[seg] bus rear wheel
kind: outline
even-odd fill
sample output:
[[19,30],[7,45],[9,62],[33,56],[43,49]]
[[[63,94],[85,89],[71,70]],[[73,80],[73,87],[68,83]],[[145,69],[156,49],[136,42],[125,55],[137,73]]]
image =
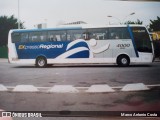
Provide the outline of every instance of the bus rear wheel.
[[129,57],[125,55],[122,55],[117,58],[117,62],[118,66],[125,67],[129,66],[130,62],[130,61]]
[[40,68],[45,67],[47,66],[47,61],[45,57],[38,57],[36,60],[36,66],[38,67],[42,67]]

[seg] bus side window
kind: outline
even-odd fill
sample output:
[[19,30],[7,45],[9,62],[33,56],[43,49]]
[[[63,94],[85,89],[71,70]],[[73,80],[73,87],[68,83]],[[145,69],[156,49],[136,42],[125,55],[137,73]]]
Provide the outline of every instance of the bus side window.
[[40,42],[46,42],[47,40],[47,32],[40,32]]
[[28,42],[28,33],[21,33],[21,42]]
[[66,39],[66,32],[64,31],[49,31],[48,33],[48,37],[49,41],[53,42],[58,41],[65,41]]
[[61,41],[66,41],[66,36],[67,38],[66,33],[65,31],[64,33],[63,33],[59,36],[61,36]]
[[107,29],[104,33],[104,40],[105,40],[109,39],[108,34],[109,36],[109,33]]
[[33,32],[29,34],[29,42],[44,42],[48,39],[45,38],[47,38],[46,34],[48,33],[45,32]]
[[29,34],[29,42],[36,42],[37,36],[36,37],[35,32],[33,32]]
[[83,39],[87,40],[85,41],[90,40],[89,37],[89,32],[87,31],[85,31],[82,36],[83,36]]
[[113,28],[109,28],[109,39],[130,39],[130,36],[128,31],[126,27],[111,27]]
[[67,40],[70,41],[76,40],[79,39],[84,39],[84,38],[83,34],[84,30],[68,30],[67,33]]
[[54,33],[50,33],[48,34],[48,38],[49,40],[47,41],[54,42],[52,41],[57,41],[57,39],[56,35],[52,34]]
[[108,36],[106,32],[108,30],[105,28],[91,28],[93,29],[88,29],[88,39],[94,39],[99,40],[103,40],[107,39],[107,35]]
[[54,31],[49,31],[48,34],[48,41],[50,42],[55,41],[54,38],[55,40],[55,36],[53,32]]
[[55,35],[51,35],[50,37],[50,41],[57,41],[57,37]]
[[120,28],[109,28],[109,39],[119,39],[120,38],[118,34],[119,33],[118,30]]

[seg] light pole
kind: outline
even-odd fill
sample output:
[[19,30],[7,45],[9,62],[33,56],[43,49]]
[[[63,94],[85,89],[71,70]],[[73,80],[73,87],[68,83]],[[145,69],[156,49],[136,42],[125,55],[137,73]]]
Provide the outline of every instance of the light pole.
[[43,24],[45,24],[45,28],[47,28],[47,19],[44,19],[45,23]]
[[20,15],[19,4],[20,4],[19,0],[18,1],[18,29],[20,29]]
[[128,17],[135,14],[135,12],[134,12],[132,13],[131,13],[124,18],[123,21],[123,25],[125,21],[124,20]]
[[109,15],[110,16],[106,16],[108,17],[117,19],[121,25],[121,20],[119,18]]
[[120,24],[124,24],[124,20],[129,16],[134,15],[136,13],[134,12],[132,13],[128,14],[130,15],[125,16],[125,17],[122,22],[119,18],[118,18],[114,16],[109,15],[109,16],[106,17],[111,17],[117,19],[118,20]]

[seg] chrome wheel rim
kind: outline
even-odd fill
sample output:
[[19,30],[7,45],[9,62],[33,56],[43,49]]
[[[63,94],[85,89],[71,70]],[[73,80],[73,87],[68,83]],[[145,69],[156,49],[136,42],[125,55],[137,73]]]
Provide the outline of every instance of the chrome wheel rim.
[[121,64],[127,64],[127,62],[128,62],[126,58],[122,58],[121,62],[123,63]]
[[38,62],[39,67],[40,66],[44,66],[45,65],[45,61],[43,59],[39,59]]

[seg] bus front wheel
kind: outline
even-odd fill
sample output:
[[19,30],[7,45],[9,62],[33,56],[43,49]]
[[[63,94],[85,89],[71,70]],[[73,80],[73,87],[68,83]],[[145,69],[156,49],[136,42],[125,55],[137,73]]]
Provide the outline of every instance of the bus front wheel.
[[36,60],[36,66],[39,67],[46,67],[47,65],[47,61],[45,57],[38,57]]
[[129,66],[130,62],[130,61],[129,57],[125,55],[122,55],[117,58],[117,62],[118,66],[124,67]]

